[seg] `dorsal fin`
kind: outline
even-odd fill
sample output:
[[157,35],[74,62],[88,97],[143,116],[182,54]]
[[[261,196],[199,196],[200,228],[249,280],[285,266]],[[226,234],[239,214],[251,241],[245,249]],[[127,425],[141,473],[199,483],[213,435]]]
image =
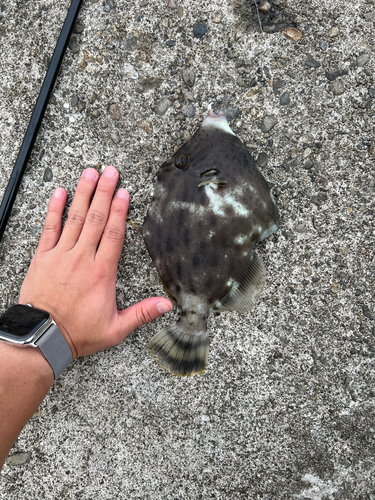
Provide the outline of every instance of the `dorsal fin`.
[[254,306],[265,285],[266,279],[266,271],[262,261],[254,251],[252,253],[251,259],[244,275],[240,282],[235,284],[230,292],[220,301],[216,304],[215,308],[222,311],[236,311],[241,313],[245,313],[251,310]]

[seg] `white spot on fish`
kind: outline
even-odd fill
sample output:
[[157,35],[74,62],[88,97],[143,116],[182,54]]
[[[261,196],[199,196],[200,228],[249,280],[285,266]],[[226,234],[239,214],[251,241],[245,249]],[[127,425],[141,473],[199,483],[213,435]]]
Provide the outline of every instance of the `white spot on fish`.
[[250,216],[250,212],[247,207],[238,201],[237,201],[235,197],[236,195],[241,196],[243,193],[242,189],[238,186],[225,193],[222,191],[216,193],[212,188],[211,184],[204,186],[206,195],[209,199],[209,208],[217,215],[221,216],[225,216],[225,208],[229,206],[232,207],[237,216],[246,217]]
[[248,239],[252,238],[251,237],[251,235],[247,235],[241,234],[234,239],[235,244],[242,245],[246,243]]
[[174,212],[178,209],[185,209],[187,210],[195,216],[200,217],[206,217],[206,209],[204,206],[193,203],[177,201],[174,201],[170,203],[170,211]]

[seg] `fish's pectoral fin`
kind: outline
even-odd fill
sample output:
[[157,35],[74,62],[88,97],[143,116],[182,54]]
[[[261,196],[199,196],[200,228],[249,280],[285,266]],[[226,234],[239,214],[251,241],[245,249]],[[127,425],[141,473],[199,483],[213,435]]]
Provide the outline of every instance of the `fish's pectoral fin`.
[[245,313],[251,310],[254,306],[265,285],[266,279],[266,271],[263,262],[253,250],[251,260],[241,281],[235,284],[230,292],[220,301],[215,306],[215,308],[222,311],[236,311],[241,313]]
[[184,322],[181,320],[175,324],[169,325],[157,333],[148,344],[146,348],[148,351],[160,365],[172,374],[182,376],[203,373],[207,365],[209,348],[209,338],[206,330],[194,334],[188,333],[184,330]]

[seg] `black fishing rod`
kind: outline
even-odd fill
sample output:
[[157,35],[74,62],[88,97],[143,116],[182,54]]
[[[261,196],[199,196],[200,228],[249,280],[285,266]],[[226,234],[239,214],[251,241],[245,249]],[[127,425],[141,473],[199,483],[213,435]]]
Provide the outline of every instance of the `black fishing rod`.
[[76,20],[82,0],[72,0],[71,4],[59,37],[38,98],[29,123],[27,130],[2,201],[0,208],[0,242],[4,233],[16,196],[36,139],[38,131],[44,115],[58,72]]

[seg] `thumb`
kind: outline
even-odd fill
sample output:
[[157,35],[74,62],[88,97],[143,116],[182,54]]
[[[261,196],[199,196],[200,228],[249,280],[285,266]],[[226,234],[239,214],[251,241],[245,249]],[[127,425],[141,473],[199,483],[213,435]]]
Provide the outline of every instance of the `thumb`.
[[129,335],[133,330],[157,318],[163,314],[173,309],[173,305],[171,301],[165,298],[159,297],[152,297],[144,300],[131,306],[126,309],[119,311],[120,327],[125,337]]

